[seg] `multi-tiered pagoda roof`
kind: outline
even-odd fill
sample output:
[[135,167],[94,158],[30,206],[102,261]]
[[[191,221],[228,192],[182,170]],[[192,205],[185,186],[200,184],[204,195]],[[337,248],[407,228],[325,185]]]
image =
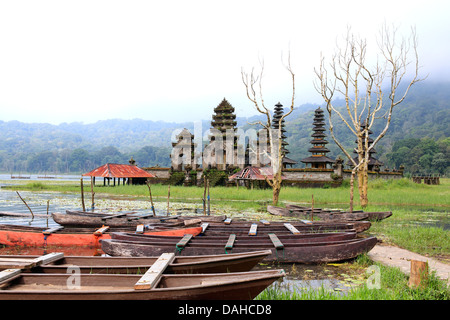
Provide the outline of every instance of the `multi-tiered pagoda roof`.
[[[288,144],[285,139],[287,138],[285,134],[286,130],[284,129],[285,125],[285,121],[284,118],[281,122],[281,146],[282,144],[281,150],[283,158],[283,167],[286,167],[286,165],[292,165],[290,166],[297,164],[297,162],[285,156],[290,152],[287,148]],[[284,113],[283,107],[279,101],[275,106],[274,110],[274,114],[272,120],[272,128],[278,130],[280,127],[280,120],[282,117]]]
[[320,107],[315,110],[313,125],[313,132],[312,136],[313,140],[309,141],[313,146],[307,150],[313,154],[311,156],[300,160],[307,165],[310,164],[312,168],[320,168],[325,169],[328,165],[332,165],[335,161],[327,156],[327,154],[330,150],[326,148],[327,140],[325,140],[326,136],[325,132],[326,130],[324,127],[325,123],[323,110]]

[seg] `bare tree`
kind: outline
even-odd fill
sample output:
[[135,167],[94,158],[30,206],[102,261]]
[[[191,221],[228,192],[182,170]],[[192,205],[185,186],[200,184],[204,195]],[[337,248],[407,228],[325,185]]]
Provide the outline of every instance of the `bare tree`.
[[[368,204],[367,190],[368,186],[368,167],[370,152],[378,142],[386,133],[390,124],[394,108],[404,101],[412,85],[424,79],[419,79],[419,62],[417,48],[417,36],[413,27],[409,39],[403,39],[399,42],[397,38],[397,28],[385,25],[381,28],[377,42],[379,51],[374,66],[370,66],[367,56],[367,40],[355,37],[348,28],[344,46],[339,46],[327,69],[325,65],[325,59],[321,57],[319,69],[314,69],[318,80],[315,84],[316,90],[322,95],[328,111],[331,136],[353,165],[352,175],[350,182],[350,209],[353,210],[353,189],[354,177],[358,173],[358,186],[361,206],[365,208]],[[333,124],[333,114],[356,136],[357,146],[357,159],[353,158],[336,137]],[[384,121],[384,127],[370,145],[369,141],[369,132],[376,121]],[[345,98],[345,108],[342,113],[335,106],[332,100],[336,94],[341,95]],[[397,96],[400,84],[407,77],[411,77],[405,90]],[[412,62],[414,66],[412,74],[408,75],[409,67]]]
[[290,58],[290,54],[289,54],[287,66],[285,66],[291,77],[292,83],[292,93],[291,104],[288,111],[279,119],[279,124],[278,129],[272,129],[272,119],[270,110],[265,105],[263,96],[262,81],[264,70],[264,62],[260,60],[260,71],[259,75],[255,75],[254,70],[249,74],[245,73],[243,69],[241,71],[242,80],[245,86],[248,99],[254,104],[257,111],[266,116],[266,122],[258,121],[251,124],[260,124],[266,131],[268,137],[270,149],[265,151],[266,155],[270,160],[270,165],[273,173],[271,178],[266,177],[266,180],[273,190],[273,205],[277,205],[281,189],[282,179],[282,171],[283,167],[282,163],[283,159],[281,138],[282,140],[282,120],[291,114],[294,108],[295,90],[295,75],[291,67]]

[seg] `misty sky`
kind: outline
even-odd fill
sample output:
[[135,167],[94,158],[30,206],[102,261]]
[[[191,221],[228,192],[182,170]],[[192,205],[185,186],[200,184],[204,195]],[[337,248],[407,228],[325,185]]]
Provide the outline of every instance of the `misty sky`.
[[383,22],[398,25],[400,34],[407,36],[414,25],[419,39],[419,52],[423,74],[429,74],[428,80],[450,80],[450,1],[379,1],[261,1],[195,1],[103,1],[89,0],[63,1],[16,1],[0,0],[0,120],[10,121],[61,123],[78,121],[88,123],[112,118],[158,120],[179,122],[210,119],[214,108],[226,97],[235,108],[238,116],[247,116],[257,114],[246,95],[241,79],[241,67],[250,72],[252,67],[258,67],[260,57],[265,61],[264,91],[266,104],[271,107],[279,101],[286,106],[290,103],[291,85],[289,75],[284,68],[281,59],[290,49],[292,66],[296,75],[296,105],[307,103],[323,103],[313,86],[314,68],[318,66],[321,52],[329,58],[336,44],[336,39],[345,34],[348,25],[352,30],[371,41],[369,50],[376,50],[375,37]]

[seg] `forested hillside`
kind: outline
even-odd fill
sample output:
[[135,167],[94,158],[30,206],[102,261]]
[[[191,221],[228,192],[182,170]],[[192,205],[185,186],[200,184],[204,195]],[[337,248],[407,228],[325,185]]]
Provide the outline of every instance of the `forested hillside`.
[[[56,125],[37,123],[23,123],[16,121],[3,122],[0,115],[0,172],[61,173],[79,173],[88,171],[107,162],[126,163],[132,156],[139,166],[170,166],[171,138],[176,129],[188,128],[193,133],[194,123],[170,123],[137,119],[129,120],[112,119],[99,121],[93,124],[67,123]],[[414,86],[407,98],[395,111],[389,131],[376,147],[378,158],[390,168],[405,164],[407,172],[449,174],[448,168],[450,153],[450,83],[433,83],[425,81]],[[286,133],[290,152],[288,156],[301,164],[300,160],[308,156],[312,131],[313,111],[318,106],[307,104],[298,107],[286,120]],[[355,147],[355,138],[343,124],[335,121],[335,132],[349,151]],[[335,157],[343,154],[328,135],[330,156]],[[238,126],[248,128],[247,118],[240,118],[238,113]],[[203,132],[210,127],[211,118],[202,120]],[[373,130],[375,135],[383,128],[380,122]],[[211,113],[215,106],[211,106]]]

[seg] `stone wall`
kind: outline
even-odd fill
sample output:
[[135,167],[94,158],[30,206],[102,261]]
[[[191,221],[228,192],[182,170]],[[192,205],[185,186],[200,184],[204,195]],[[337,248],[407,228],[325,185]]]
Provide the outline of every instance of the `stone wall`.
[[[290,169],[284,169],[283,172],[284,179],[283,184],[288,186],[305,187],[321,187],[325,186],[336,187],[341,185],[343,179],[350,179],[351,174],[351,170],[344,170],[339,166],[337,166],[333,169],[296,168]],[[151,180],[152,183],[167,183],[171,176],[170,168],[155,167],[143,168],[143,169],[155,175],[157,177]],[[378,172],[373,171],[369,171],[369,178],[372,179],[378,178],[389,179],[399,179],[403,177],[403,171],[387,172],[382,171]],[[202,185],[202,172],[201,168],[196,170],[197,172],[197,181],[191,181],[191,185]]]
[[156,178],[154,178],[150,179],[151,183],[164,183],[168,181],[170,177],[170,168],[162,167],[148,167],[146,168],[141,168],[144,170],[156,176]]

